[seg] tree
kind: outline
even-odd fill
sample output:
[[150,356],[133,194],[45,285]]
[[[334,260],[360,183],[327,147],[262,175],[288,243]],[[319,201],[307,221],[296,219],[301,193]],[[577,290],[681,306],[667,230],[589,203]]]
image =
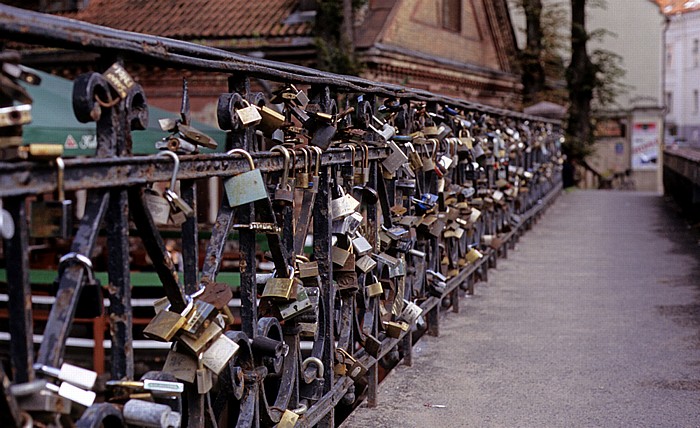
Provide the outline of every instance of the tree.
[[569,113],[566,132],[568,155],[573,158],[582,158],[589,154],[593,139],[591,116],[591,104],[598,81],[597,73],[599,68],[592,62],[588,53],[587,44],[589,36],[586,30],[586,0],[571,0],[571,59],[566,71],[566,79],[569,92]]
[[543,55],[543,42],[544,36],[542,26],[542,0],[520,0],[519,5],[522,9],[525,15],[526,25],[525,31],[526,35],[526,46],[520,53],[520,62],[522,69],[523,100],[526,105],[537,101],[537,97],[545,88],[545,71],[542,59]]
[[317,0],[317,10],[314,29],[315,43],[318,50],[318,68],[324,70],[342,74],[358,75],[361,70],[361,65],[354,52],[352,30],[354,12],[368,0]]

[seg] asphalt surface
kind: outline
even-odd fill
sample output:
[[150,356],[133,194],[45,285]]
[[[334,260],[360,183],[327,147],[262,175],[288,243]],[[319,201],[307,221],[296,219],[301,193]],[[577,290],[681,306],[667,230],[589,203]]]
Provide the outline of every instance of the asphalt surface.
[[500,259],[497,270],[489,270],[489,282],[478,284],[475,296],[462,299],[460,314],[449,313],[442,319],[439,338],[425,336],[414,348],[414,367],[399,366],[381,383],[378,408],[360,407],[341,425],[346,428],[359,427],[699,427],[700,423],[700,256],[696,230],[688,227],[660,196],[640,193],[577,191],[563,194],[532,229],[524,235],[507,260]]

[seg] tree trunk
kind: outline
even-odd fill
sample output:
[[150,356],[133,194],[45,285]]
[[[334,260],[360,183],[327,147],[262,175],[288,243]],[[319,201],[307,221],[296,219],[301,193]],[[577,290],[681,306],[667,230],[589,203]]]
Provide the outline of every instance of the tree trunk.
[[526,32],[527,40],[525,48],[521,53],[523,95],[525,104],[530,104],[538,101],[538,94],[541,94],[545,88],[545,72],[542,59],[543,49],[543,42],[544,35],[542,29],[541,19],[542,11],[542,0],[522,0],[521,6],[524,11],[526,22]]
[[595,68],[589,57],[587,50],[586,14],[585,12],[586,0],[571,0],[571,60],[566,72],[566,76],[569,93],[569,115],[567,127],[567,132],[571,151],[570,155],[579,158],[585,155],[586,150],[593,140],[591,120],[591,103],[593,96],[593,89],[596,83],[596,75]]
[[343,21],[341,31],[341,43],[345,45],[351,52],[354,47],[353,26],[353,9],[352,0],[343,0]]

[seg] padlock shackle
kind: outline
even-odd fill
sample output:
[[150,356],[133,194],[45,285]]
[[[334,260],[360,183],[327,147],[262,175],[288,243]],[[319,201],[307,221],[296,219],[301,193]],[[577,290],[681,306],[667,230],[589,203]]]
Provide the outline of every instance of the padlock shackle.
[[163,157],[167,156],[173,159],[174,165],[169,186],[169,189],[174,191],[177,178],[177,175],[179,171],[179,167],[180,163],[178,155],[172,151],[168,150],[164,150],[158,153],[157,157]]
[[284,158],[284,166],[282,180],[280,184],[285,189],[289,188],[289,177],[290,155],[289,150],[285,147],[281,145],[277,145],[272,147],[270,151],[273,152],[279,152],[283,154]]
[[354,166],[356,159],[356,150],[354,146],[354,144],[346,143],[347,144],[343,144],[339,147],[344,148],[350,148],[351,152],[351,164],[354,168]]
[[245,150],[238,148],[227,151],[225,155],[239,154],[243,155],[248,161],[251,170],[255,170],[255,166],[254,161],[250,153]]
[[321,148],[314,146],[309,147],[314,150],[316,154],[314,173],[314,177],[318,177],[320,173],[320,169],[322,152],[323,152]]
[[73,261],[77,261],[83,268],[87,274],[88,278],[88,283],[95,283],[95,277],[94,273],[93,266],[91,259],[84,255],[76,252],[69,252],[61,257],[59,260],[58,270],[59,276],[61,276],[67,264]]
[[58,200],[62,202],[65,200],[65,192],[64,177],[65,165],[64,161],[62,157],[56,157],[55,161],[57,168],[57,188]]

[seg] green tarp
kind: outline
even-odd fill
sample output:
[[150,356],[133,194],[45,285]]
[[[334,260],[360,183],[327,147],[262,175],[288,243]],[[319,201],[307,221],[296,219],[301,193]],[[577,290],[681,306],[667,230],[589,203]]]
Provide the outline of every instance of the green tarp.
[[[41,84],[37,86],[24,85],[34,100],[32,107],[33,122],[23,127],[23,136],[25,143],[52,143],[64,145],[64,156],[94,155],[96,144],[95,132],[96,126],[94,122],[82,124],[75,118],[72,107],[72,94],[73,82],[44,72],[34,70],[42,79]],[[133,154],[151,154],[156,152],[155,142],[169,135],[160,129],[157,121],[162,118],[178,118],[180,113],[172,113],[149,105],[149,124],[146,130],[132,132],[133,148]],[[193,122],[192,126],[209,135],[219,143],[219,147],[216,151],[222,152],[225,145],[225,132],[206,124]],[[215,151],[201,147],[200,151],[204,153]]]

